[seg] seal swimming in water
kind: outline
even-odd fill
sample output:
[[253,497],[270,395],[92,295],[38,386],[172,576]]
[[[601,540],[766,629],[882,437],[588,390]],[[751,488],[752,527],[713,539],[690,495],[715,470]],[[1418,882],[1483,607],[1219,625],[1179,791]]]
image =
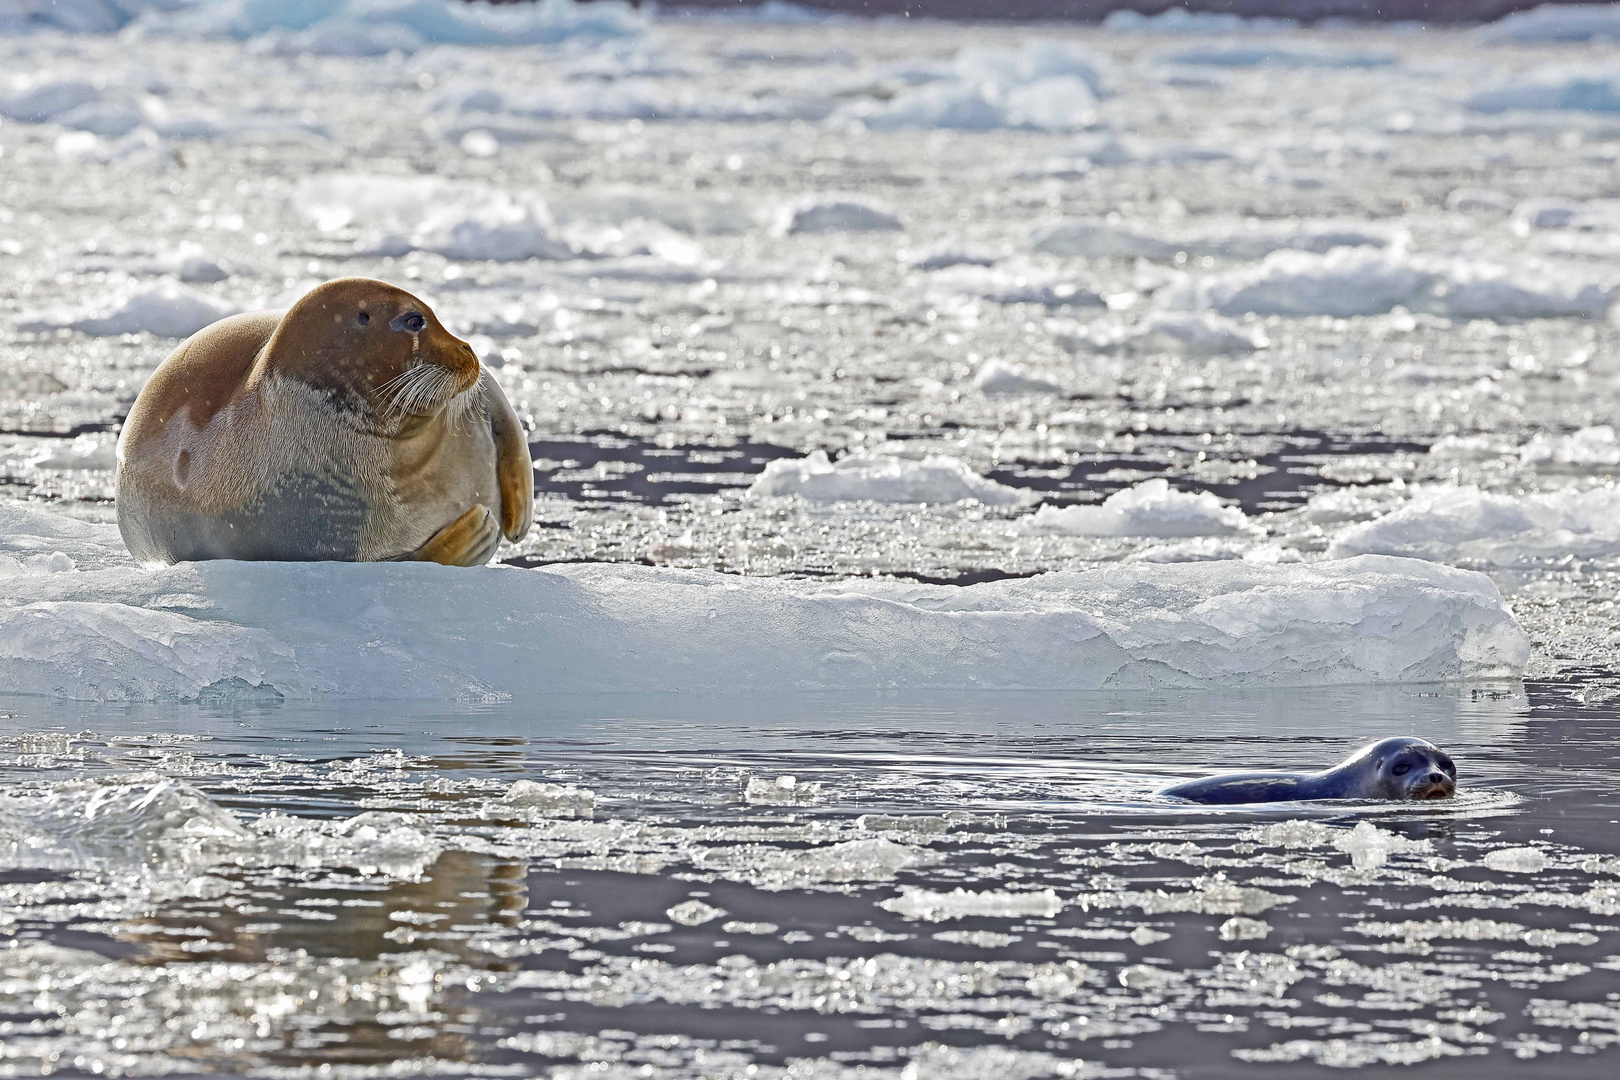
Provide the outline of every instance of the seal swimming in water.
[[426,304],[406,291],[372,279],[345,278],[319,285],[284,312],[257,312],[228,317],[194,334],[165,359],[142,389],[123,427],[117,446],[116,505],[120,532],[133,555],[144,563],[216,559],[371,561],[401,559],[479,566],[491,558],[502,535],[516,542],[530,529],[533,500],[531,459],[519,419],[470,346],[447,332]]
[[1157,794],[1210,804],[1229,804],[1317,800],[1422,800],[1451,798],[1456,788],[1456,769],[1450,757],[1428,741],[1410,737],[1387,738],[1363,748],[1332,769],[1312,774],[1265,772],[1224,774],[1180,783],[1160,790]]

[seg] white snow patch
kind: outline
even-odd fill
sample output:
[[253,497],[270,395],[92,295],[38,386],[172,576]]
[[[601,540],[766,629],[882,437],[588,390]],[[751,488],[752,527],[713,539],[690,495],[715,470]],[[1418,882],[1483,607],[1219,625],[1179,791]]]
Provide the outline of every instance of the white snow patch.
[[1327,551],[1332,559],[1374,552],[1437,561],[1464,561],[1509,566],[1568,557],[1593,558],[1620,554],[1620,491],[1611,486],[1517,496],[1484,492],[1473,486],[1422,489],[1407,504],[1379,518],[1347,528],[1334,538]]
[[1242,510],[1224,505],[1210,492],[1189,493],[1172,489],[1166,479],[1155,478],[1116,492],[1100,504],[1061,507],[1043,506],[1033,515],[1019,522],[1019,530],[1026,533],[1097,536],[1174,537],[1227,536],[1254,531]]
[[1539,873],[1552,863],[1544,851],[1531,847],[1513,847],[1492,850],[1484,855],[1483,862],[1488,868],[1501,872],[1529,874]]
[[74,312],[47,313],[19,321],[17,330],[33,332],[69,329],[95,336],[109,336],[147,332],[160,337],[182,338],[242,309],[223,300],[185,287],[175,282],[163,282],[115,298],[104,304]]
[[1027,493],[980,476],[957,458],[934,454],[917,461],[899,457],[878,448],[849,454],[834,462],[820,449],[801,459],[780,459],[770,462],[763,473],[747,490],[752,497],[798,496],[815,503],[849,502],[866,500],[884,503],[953,503],[971,499],[989,505],[1012,505],[1026,501]]

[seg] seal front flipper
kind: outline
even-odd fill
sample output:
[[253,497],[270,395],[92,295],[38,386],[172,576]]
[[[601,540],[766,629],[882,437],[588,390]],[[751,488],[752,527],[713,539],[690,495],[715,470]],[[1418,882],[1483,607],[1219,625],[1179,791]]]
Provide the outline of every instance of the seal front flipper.
[[494,514],[482,505],[476,505],[442,528],[416,550],[402,557],[406,561],[422,561],[454,566],[480,566],[486,564],[494,554],[500,541],[501,533]]
[[481,376],[481,386],[497,449],[497,477],[499,485],[501,512],[501,532],[508,541],[516,542],[526,535],[533,523],[534,471],[527,441],[520,420],[497,383],[486,371]]

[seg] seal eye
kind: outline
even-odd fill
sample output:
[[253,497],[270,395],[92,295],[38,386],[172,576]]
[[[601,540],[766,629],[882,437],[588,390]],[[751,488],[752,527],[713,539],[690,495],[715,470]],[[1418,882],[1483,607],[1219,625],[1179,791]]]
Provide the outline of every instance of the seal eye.
[[1412,767],[1410,763],[1406,762],[1401,762],[1392,767],[1392,772],[1396,775],[1402,775],[1408,772]]
[[412,310],[397,317],[391,324],[394,329],[413,333],[417,333],[424,329],[426,325],[425,316]]
[[370,320],[370,314],[362,310],[358,315],[358,323],[363,326],[368,324]]

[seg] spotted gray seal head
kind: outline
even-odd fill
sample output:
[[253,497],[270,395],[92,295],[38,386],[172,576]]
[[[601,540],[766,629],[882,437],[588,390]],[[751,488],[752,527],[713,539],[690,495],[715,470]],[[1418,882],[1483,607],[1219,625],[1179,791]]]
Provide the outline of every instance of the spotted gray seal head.
[[1175,784],[1161,790],[1158,794],[1207,804],[1233,804],[1286,801],[1329,800],[1428,800],[1450,798],[1456,791],[1456,769],[1451,757],[1428,741],[1413,737],[1386,738],[1362,748],[1335,767],[1312,774],[1269,772],[1223,774]]
[[158,367],[139,395],[119,437],[116,496],[119,527],[133,555],[147,562],[209,559],[345,560],[419,559],[458,565],[475,565],[490,559],[502,535],[515,541],[527,533],[532,515],[532,463],[519,419],[470,346],[449,332],[420,298],[379,280],[346,277],[317,286],[285,312],[257,312],[224,319],[190,337]]

